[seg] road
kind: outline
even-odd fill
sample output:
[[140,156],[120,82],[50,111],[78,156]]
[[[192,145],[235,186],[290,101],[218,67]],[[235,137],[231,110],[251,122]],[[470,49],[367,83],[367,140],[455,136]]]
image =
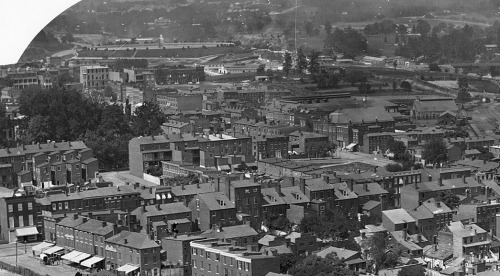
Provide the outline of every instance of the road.
[[73,55],[73,56],[77,54],[76,47],[75,45],[75,47],[71,49],[58,52],[51,55],[51,57],[61,57],[66,56]]

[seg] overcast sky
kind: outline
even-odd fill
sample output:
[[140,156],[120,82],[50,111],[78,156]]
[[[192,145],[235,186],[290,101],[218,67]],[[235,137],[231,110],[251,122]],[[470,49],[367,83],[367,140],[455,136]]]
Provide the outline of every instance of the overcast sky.
[[0,65],[12,64],[17,62],[22,54],[36,34],[54,18],[61,13],[79,1],[80,0],[0,0]]

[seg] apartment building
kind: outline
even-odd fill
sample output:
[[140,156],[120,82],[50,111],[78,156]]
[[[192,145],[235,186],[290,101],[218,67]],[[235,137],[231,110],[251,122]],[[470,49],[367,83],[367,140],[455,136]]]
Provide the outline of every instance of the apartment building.
[[252,137],[252,151],[254,156],[256,160],[259,160],[269,158],[288,158],[288,150],[289,146],[288,137],[281,135],[268,135],[270,136],[262,135]]
[[107,84],[109,80],[109,68],[106,66],[102,66],[92,65],[90,66],[80,66],[80,83],[82,83],[84,89],[104,89]]
[[191,214],[191,210],[185,206],[183,202],[177,203],[159,204],[139,207],[132,211],[130,215],[135,216],[135,220],[139,222],[142,230],[144,230],[157,240],[160,240],[167,235],[175,233],[184,233],[192,231]]
[[35,203],[35,199],[33,195],[20,195],[14,196],[12,192],[12,196],[4,197],[0,197],[0,240],[7,242],[13,242],[17,240],[30,240],[28,241],[38,240],[40,237],[39,233],[43,230],[41,220],[37,215],[38,211]]
[[192,241],[203,240],[207,238],[197,235],[192,235],[189,233],[182,235],[176,235],[165,237],[161,240],[162,249],[166,252],[167,262],[181,264],[181,268],[184,275],[192,275],[191,256],[192,249],[190,244]]
[[246,247],[239,247],[217,241],[216,239],[208,240],[193,241],[190,243],[192,250],[191,254],[192,268],[192,276],[211,275],[231,275],[254,276],[264,276],[271,272],[279,273],[279,259],[275,256],[264,255],[260,252],[256,252]]
[[144,173],[147,172],[150,167],[161,166],[161,161],[172,161],[172,152],[169,139],[163,135],[156,136],[136,137],[129,141],[129,159],[130,173],[138,177],[142,178]]
[[237,210],[235,205],[223,192],[210,192],[212,193],[199,194],[195,196],[189,203],[188,205],[192,212],[192,220],[200,230],[207,230],[211,228],[215,225],[222,227],[229,226],[237,224],[236,219]]

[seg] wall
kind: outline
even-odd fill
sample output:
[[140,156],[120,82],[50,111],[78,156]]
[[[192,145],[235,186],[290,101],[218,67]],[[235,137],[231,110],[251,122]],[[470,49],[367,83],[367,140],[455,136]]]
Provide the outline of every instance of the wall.
[[160,178],[158,177],[156,177],[146,173],[143,173],[143,179],[150,182],[155,183],[157,185],[161,185]]

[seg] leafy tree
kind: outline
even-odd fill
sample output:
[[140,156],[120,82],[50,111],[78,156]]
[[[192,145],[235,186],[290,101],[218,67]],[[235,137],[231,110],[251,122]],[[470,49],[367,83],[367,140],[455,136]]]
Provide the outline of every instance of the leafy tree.
[[261,74],[265,73],[265,69],[266,65],[264,64],[260,64],[257,69],[257,73],[260,74]]
[[392,87],[394,92],[395,91],[397,90],[397,84],[396,80],[393,80]]
[[345,263],[334,254],[330,253],[324,258],[318,256],[313,254],[308,256],[289,271],[293,276],[320,276],[339,275],[352,276],[357,275],[357,273],[346,268]]
[[447,192],[441,192],[438,197],[437,199],[438,201],[442,201],[445,205],[452,209],[457,209],[460,204],[460,200],[458,196],[449,191],[445,191]]
[[325,216],[321,220],[314,217],[304,217],[301,221],[299,225],[299,231],[306,233],[312,233],[316,234],[320,238],[334,238],[339,240],[352,238],[357,232],[359,228],[359,221],[350,219],[345,214],[337,210],[332,211],[326,211]]
[[135,111],[135,115],[132,126],[134,133],[138,136],[145,135],[143,136],[157,135],[162,132],[161,127],[166,120],[164,115],[161,109],[158,104],[151,102],[145,101],[142,106],[138,107]]
[[288,273],[289,269],[290,269],[295,266],[298,260],[297,256],[295,254],[291,253],[285,253],[279,255],[280,267],[280,273]]
[[332,31],[332,26],[330,21],[328,19],[325,23],[325,31],[326,35],[330,35]]
[[283,70],[287,76],[292,68],[292,57],[290,53],[288,52],[286,52],[284,57]]
[[292,226],[292,224],[286,217],[282,216],[278,216],[276,217],[272,217],[267,220],[267,225],[270,229],[271,230],[277,230],[286,232],[291,230]]
[[429,63],[429,71],[441,72],[441,68],[435,63],[431,63],[430,65]]
[[393,268],[398,265],[399,259],[399,253],[400,253],[398,249],[394,250],[394,249],[389,250],[389,238],[383,236],[377,235],[373,235],[363,241],[362,246],[365,250],[364,253],[368,259],[367,268],[373,268],[372,273],[377,274],[380,269]]
[[478,146],[474,148],[477,149],[481,154],[476,158],[482,160],[489,161],[495,157],[493,153],[488,150],[488,148]]
[[469,92],[465,89],[462,88],[458,90],[456,101],[459,103],[466,103],[471,101],[472,99],[472,97]]
[[353,85],[354,87],[355,83],[362,83],[367,81],[367,76],[364,72],[348,71],[345,76],[344,79],[345,82],[351,83],[352,87]]
[[397,163],[390,163],[386,165],[385,168],[388,172],[396,172],[403,171],[403,167],[399,164]]
[[109,97],[113,99],[114,100],[116,100],[116,95],[113,91],[112,87],[108,85],[108,86],[105,87],[104,91],[104,95],[105,97]]
[[367,42],[364,36],[357,31],[349,27],[349,28],[342,30],[338,28],[334,30],[332,34],[327,36],[325,43],[326,48],[330,48],[334,50],[339,53],[343,53],[346,58],[352,58],[357,55],[367,51],[368,47]]
[[408,91],[409,92],[413,91],[412,90],[412,86],[410,82],[405,80],[406,81],[402,81],[400,85],[400,87]]
[[416,32],[418,33],[422,35],[422,36],[426,36],[429,32],[431,30],[431,26],[430,25],[427,21],[420,19],[417,21]]
[[319,71],[319,56],[320,52],[313,50],[309,53],[309,57],[308,68],[310,73],[313,74],[317,74]]
[[307,21],[309,22],[306,22],[305,26],[304,26],[306,34],[309,36],[312,36],[313,34],[313,29],[314,27],[312,22],[311,21]]
[[406,266],[402,268],[401,269],[398,273],[398,276],[426,276],[426,272],[422,265],[414,265],[412,266]]
[[439,163],[444,162],[447,160],[447,148],[443,140],[430,140],[425,144],[423,149],[422,158],[427,162],[425,163],[435,164]]
[[307,67],[308,63],[307,62],[306,56],[303,49],[302,48],[298,48],[297,50],[297,54],[296,69],[299,73],[303,73],[303,72]]
[[469,84],[468,83],[468,79],[465,77],[459,77],[457,80],[457,84],[459,88],[468,88]]
[[369,94],[371,91],[371,86],[365,82],[363,82],[358,86],[358,90],[359,94],[364,95]]

